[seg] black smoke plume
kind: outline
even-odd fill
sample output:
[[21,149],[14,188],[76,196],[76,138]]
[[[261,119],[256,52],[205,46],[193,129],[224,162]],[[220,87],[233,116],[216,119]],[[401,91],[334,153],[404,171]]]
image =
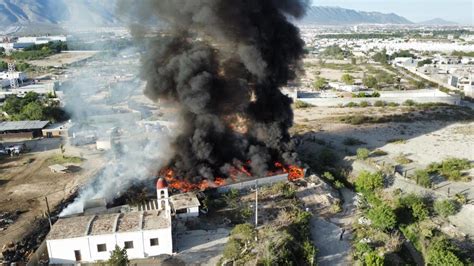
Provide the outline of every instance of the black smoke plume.
[[280,88],[296,77],[304,51],[304,45],[297,28],[288,19],[304,16],[308,0],[157,0],[127,1],[120,1],[119,9],[127,14],[133,23],[130,28],[136,37],[150,36],[151,32],[142,26],[157,21],[166,24],[166,30],[156,32],[142,57],[142,74],[147,83],[145,93],[153,101],[164,99],[175,103],[180,110],[183,130],[174,143],[175,154],[170,164],[178,176],[190,179],[203,177],[212,179],[216,176],[226,176],[228,168],[247,164],[254,175],[264,175],[276,161],[292,164],[297,163],[296,155],[288,131],[293,122],[292,100],[281,92]]

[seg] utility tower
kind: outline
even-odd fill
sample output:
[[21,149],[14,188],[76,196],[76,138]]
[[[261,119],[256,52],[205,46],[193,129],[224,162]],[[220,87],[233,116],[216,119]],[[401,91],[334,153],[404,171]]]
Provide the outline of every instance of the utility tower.
[[17,78],[13,77],[15,76],[16,68],[16,66],[14,62],[12,61],[10,62],[8,62],[8,73],[10,80],[10,89],[12,89],[13,90],[18,88],[19,87]]

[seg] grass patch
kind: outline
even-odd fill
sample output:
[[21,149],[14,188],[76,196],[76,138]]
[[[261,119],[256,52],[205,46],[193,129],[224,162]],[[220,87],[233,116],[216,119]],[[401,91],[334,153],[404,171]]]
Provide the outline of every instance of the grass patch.
[[84,160],[83,158],[72,156],[65,156],[58,154],[57,155],[53,155],[53,156],[47,159],[47,163],[52,164],[65,164],[69,163],[76,164],[82,163]]

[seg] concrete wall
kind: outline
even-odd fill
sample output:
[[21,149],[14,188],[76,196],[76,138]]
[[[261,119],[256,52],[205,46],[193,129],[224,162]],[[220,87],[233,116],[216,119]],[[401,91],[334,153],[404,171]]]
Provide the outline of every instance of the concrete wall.
[[242,190],[244,189],[255,188],[257,181],[259,186],[262,185],[267,185],[283,181],[287,181],[288,179],[288,174],[284,174],[278,175],[256,179],[248,181],[245,181],[240,183],[232,184],[220,187],[216,190],[220,193],[225,193],[233,189]]
[[459,96],[427,96],[415,97],[412,95],[401,95],[397,97],[389,97],[367,98],[299,98],[298,100],[317,106],[328,106],[326,107],[334,106],[345,105],[351,102],[359,103],[365,101],[373,104],[378,101],[393,102],[401,104],[408,100],[412,100],[418,103],[442,103],[454,105],[459,105],[461,100]]

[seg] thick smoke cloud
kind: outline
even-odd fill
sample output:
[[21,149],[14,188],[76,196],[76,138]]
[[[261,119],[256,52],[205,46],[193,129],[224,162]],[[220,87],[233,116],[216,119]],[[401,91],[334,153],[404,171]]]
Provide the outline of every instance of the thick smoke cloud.
[[126,1],[119,2],[119,9],[130,19],[132,35],[142,38],[147,32],[142,26],[154,21],[164,22],[167,26],[166,30],[158,32],[153,41],[147,44],[147,50],[142,56],[142,77],[147,83],[145,94],[154,101],[165,99],[176,103],[183,119],[183,130],[173,144],[175,153],[170,165],[179,176],[187,178],[225,176],[230,165],[248,164],[255,175],[264,175],[276,160],[291,164],[297,161],[288,131],[293,122],[291,99],[281,93],[280,88],[296,76],[304,51],[298,28],[288,21],[288,17],[298,18],[304,15],[308,0],[160,0]]

